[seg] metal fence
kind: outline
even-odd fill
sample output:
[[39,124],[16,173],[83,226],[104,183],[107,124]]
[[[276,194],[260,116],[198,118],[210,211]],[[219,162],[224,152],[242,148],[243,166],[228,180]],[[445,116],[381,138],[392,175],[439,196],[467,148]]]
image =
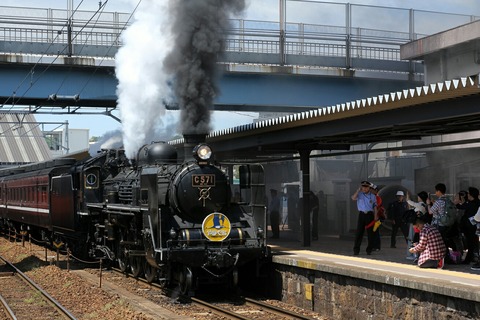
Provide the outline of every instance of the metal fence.
[[[448,28],[476,20],[478,16],[452,14],[395,8],[322,2],[318,1],[278,0],[280,4],[279,21],[266,21],[242,19],[231,19],[231,27],[227,32],[226,53],[236,54],[228,56],[230,63],[266,63],[283,65],[299,61],[303,63],[316,65],[313,59],[299,59],[299,57],[331,57],[342,58],[342,64],[334,66],[348,68],[352,66],[352,59],[367,59],[383,61],[400,61],[400,45],[405,43]],[[72,14],[66,10],[0,6],[0,53],[9,54],[17,53],[28,54],[90,56],[113,58],[122,43],[120,34],[133,20],[132,14],[113,12],[76,11]],[[311,18],[303,18],[295,14],[300,6],[323,12],[325,24],[316,24]],[[270,58],[260,57],[269,54]],[[59,50],[62,45],[65,49]]]

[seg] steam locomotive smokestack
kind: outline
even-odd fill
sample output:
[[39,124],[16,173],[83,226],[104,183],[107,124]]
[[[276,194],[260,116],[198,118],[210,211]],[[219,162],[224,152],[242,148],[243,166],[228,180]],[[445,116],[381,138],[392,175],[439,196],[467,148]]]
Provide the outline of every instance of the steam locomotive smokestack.
[[176,76],[173,84],[176,97],[181,109],[181,130],[185,135],[208,132],[210,131],[210,111],[217,89],[215,82],[217,56],[223,52],[225,45],[225,36],[226,30],[229,26],[229,14],[239,14],[245,7],[245,0],[171,0],[169,4],[173,18],[171,30],[174,38],[173,50],[167,56],[164,61],[164,66],[166,71]]

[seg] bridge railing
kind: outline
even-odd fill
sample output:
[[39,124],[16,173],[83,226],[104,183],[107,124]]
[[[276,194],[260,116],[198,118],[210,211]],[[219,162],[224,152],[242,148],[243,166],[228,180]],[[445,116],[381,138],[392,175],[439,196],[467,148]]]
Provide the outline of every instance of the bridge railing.
[[[130,14],[114,12],[106,12],[96,13],[92,11],[76,11],[74,17],[70,16],[70,12],[66,10],[0,6],[0,52],[8,54],[14,53],[33,54],[55,55],[59,54],[72,55],[96,56],[95,51],[91,50],[82,51],[82,46],[91,47],[99,46],[114,48],[108,56],[113,57],[121,43],[120,35],[129,24]],[[60,45],[64,45],[64,50],[58,50]],[[104,48],[98,52],[106,52]]]
[[[310,66],[367,69],[410,73],[423,72],[422,67],[413,68],[411,63],[400,60],[400,45],[412,40],[426,36],[430,30],[416,25],[416,15],[426,20],[430,16],[444,18],[446,14],[394,8],[327,3],[308,1],[308,4],[340,8],[339,12],[343,12],[343,19],[336,19],[334,24],[321,24],[287,21],[283,24],[277,21],[268,21],[241,19],[232,19],[227,35],[225,55],[222,62],[280,65],[301,65]],[[130,14],[114,12],[75,11],[73,16],[66,10],[0,6],[0,53],[9,54],[25,54],[89,56],[104,58],[113,58],[122,43],[121,34],[133,19]],[[388,26],[374,20],[362,23],[360,15],[366,15],[370,12],[376,13],[386,11],[396,17],[405,17],[398,24],[394,21]],[[479,18],[466,15],[451,15],[455,18],[453,23],[467,22]],[[298,1],[292,1],[292,5],[296,5]]]

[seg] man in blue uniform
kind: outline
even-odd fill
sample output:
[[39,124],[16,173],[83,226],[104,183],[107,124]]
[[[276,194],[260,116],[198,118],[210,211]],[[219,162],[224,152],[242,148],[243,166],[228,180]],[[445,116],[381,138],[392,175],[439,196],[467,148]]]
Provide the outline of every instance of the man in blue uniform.
[[374,235],[373,230],[373,226],[371,223],[376,215],[376,210],[377,205],[376,200],[376,196],[370,192],[370,188],[374,185],[367,181],[362,181],[359,189],[352,195],[351,199],[357,202],[358,216],[357,228],[355,236],[355,241],[353,250],[355,255],[359,254],[362,241],[365,229],[367,230],[367,246],[366,251],[369,256],[373,249],[373,237]]

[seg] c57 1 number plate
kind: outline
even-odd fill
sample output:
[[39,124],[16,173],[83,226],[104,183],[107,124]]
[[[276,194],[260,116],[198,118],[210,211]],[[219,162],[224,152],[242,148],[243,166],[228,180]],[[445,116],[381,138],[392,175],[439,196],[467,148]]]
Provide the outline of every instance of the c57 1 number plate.
[[215,185],[215,175],[213,174],[193,174],[192,177],[192,186],[195,187],[214,187]]

